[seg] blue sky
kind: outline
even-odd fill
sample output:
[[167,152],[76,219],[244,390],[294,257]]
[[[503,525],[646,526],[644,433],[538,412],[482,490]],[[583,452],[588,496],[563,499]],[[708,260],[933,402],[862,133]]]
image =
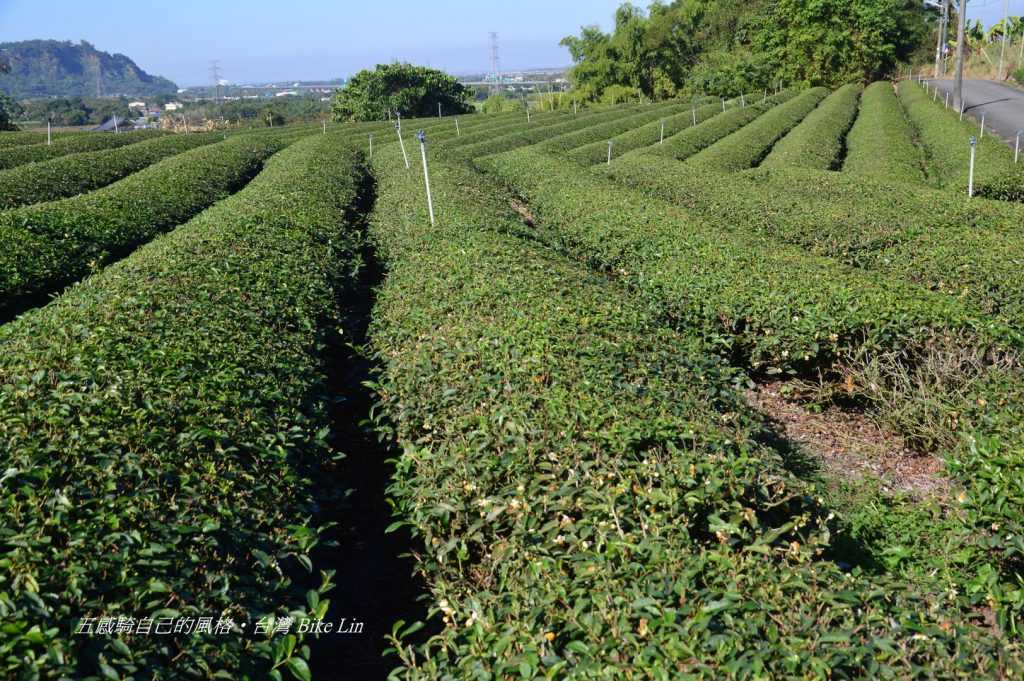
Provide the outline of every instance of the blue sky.
[[102,50],[127,54],[149,73],[166,76],[181,85],[209,83],[209,60],[220,59],[223,77],[237,83],[260,80],[309,79],[347,76],[364,67],[399,59],[459,72],[489,70],[489,31],[499,32],[502,68],[560,67],[570,63],[568,52],[557,44],[562,37],[591,22],[610,27],[614,10],[621,0],[393,0],[149,0],[96,0],[0,0],[0,41],[43,38],[90,42]]
[[[223,77],[237,83],[270,80],[346,77],[361,68],[396,59],[425,64],[459,73],[489,70],[488,31],[499,31],[503,69],[568,66],[569,54],[557,44],[561,38],[592,22],[609,29],[618,0],[252,0],[241,2],[233,0],[0,0],[0,40],[47,38],[90,41],[100,49],[129,55],[146,71],[170,78],[182,86],[209,83],[209,60],[220,59]],[[968,15],[990,25],[1002,15],[1003,0],[974,0],[968,3]],[[1024,0],[1010,0],[1010,14],[1024,14]]]

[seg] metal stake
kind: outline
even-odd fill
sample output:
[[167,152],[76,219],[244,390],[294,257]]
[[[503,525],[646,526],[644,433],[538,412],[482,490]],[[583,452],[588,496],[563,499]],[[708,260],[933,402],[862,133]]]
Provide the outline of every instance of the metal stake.
[[426,152],[425,134],[423,130],[417,131],[417,137],[420,142],[425,183],[427,196],[428,208],[431,224],[433,227],[435,224],[435,220],[429,174]]

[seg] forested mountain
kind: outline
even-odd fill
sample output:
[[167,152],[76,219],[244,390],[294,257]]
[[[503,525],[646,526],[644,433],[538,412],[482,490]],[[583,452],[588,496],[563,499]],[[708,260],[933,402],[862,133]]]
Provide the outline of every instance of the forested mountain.
[[10,73],[0,73],[0,90],[17,99],[59,96],[106,96],[123,95],[137,97],[176,92],[177,86],[168,79],[147,74],[128,56],[100,51],[86,41],[76,44],[69,41],[43,40],[0,43],[0,54],[10,65]]

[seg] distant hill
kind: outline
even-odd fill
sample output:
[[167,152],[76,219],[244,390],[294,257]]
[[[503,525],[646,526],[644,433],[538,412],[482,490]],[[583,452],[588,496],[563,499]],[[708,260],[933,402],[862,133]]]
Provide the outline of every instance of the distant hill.
[[140,97],[176,93],[176,84],[162,77],[149,75],[139,67],[128,56],[100,51],[86,41],[76,44],[69,41],[41,40],[0,43],[0,54],[10,63],[11,71],[7,74],[0,74],[0,89],[16,99],[47,97],[100,96],[118,96]]

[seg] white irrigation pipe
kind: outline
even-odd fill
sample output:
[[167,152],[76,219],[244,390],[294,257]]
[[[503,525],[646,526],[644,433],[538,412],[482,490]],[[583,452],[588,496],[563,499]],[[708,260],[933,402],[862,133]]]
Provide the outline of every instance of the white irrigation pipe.
[[974,174],[977,140],[973,135],[970,139],[970,148],[971,146],[970,155],[969,178],[968,192],[969,198],[973,197],[974,179]]
[[663,144],[664,142],[665,130],[665,125],[664,120],[662,120],[660,126],[660,139],[659,144]]
[[461,134],[459,126],[458,118],[456,116],[455,121],[455,126],[457,134],[457,136],[461,136]]
[[607,164],[610,165],[612,158],[612,154],[613,140],[608,140]]
[[425,183],[427,196],[428,208],[431,224],[433,227],[435,224],[435,217],[433,207],[428,165],[426,153],[426,149],[425,134],[423,130],[417,131],[417,137],[420,142]]
[[404,144],[404,141],[402,137],[401,130],[400,122],[395,125],[397,135],[399,140],[402,153],[406,168],[409,169],[411,168]]
[[1015,164],[1018,162],[1020,149],[1020,141],[1021,135],[1024,131],[1018,130],[1016,134],[1015,148],[1014,159]]
[[984,135],[986,115],[983,111],[980,126],[980,134],[979,139],[983,139]]

